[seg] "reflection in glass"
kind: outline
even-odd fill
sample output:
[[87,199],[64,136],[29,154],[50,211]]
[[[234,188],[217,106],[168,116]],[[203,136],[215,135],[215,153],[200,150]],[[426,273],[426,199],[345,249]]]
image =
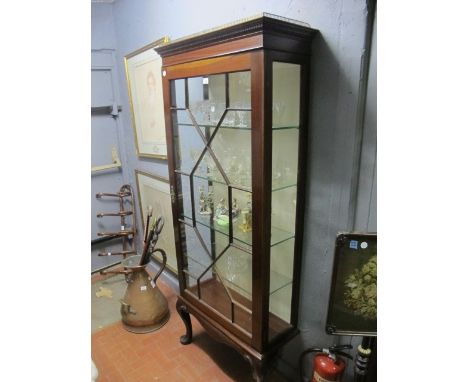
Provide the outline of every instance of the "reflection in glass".
[[185,102],[185,79],[178,79],[170,82],[171,90],[171,106],[173,107],[180,108],[184,108],[186,107]]
[[231,108],[251,108],[251,78],[250,71],[241,72],[229,73],[229,103]]
[[[219,128],[210,145],[210,146],[217,157],[231,184],[249,189],[251,188],[251,142],[250,111],[228,111],[223,121],[223,125],[229,122],[231,118],[235,119],[234,115],[241,115],[240,121],[234,121],[237,127],[242,122],[245,129],[241,133],[235,128],[231,129],[225,128]],[[213,133],[215,129],[211,129]]]
[[177,192],[181,222],[180,230],[184,255],[184,272],[188,292],[205,302],[243,330],[251,332],[252,267],[251,262],[252,229],[251,170],[251,83],[250,72],[239,72],[196,77],[171,81],[171,97],[173,132],[175,152]]
[[299,127],[300,87],[300,65],[280,62],[273,62],[273,108],[272,112],[273,128],[286,127]]
[[193,124],[191,123],[187,110],[178,110],[172,112],[173,130],[173,135],[175,154],[175,163],[176,169],[188,173],[192,170],[203,151],[204,143],[200,135]]
[[271,248],[270,291],[270,311],[272,313],[286,322],[289,322],[290,318],[292,291],[293,257],[294,256],[288,255],[294,253],[294,247],[295,239],[291,238]]
[[[226,183],[219,168],[216,164],[212,156],[209,151],[205,151],[199,163],[194,172],[195,177],[206,180],[213,181],[220,183]],[[197,159],[200,157],[198,155]]]
[[228,249],[225,255],[220,258],[216,265],[218,273],[229,287],[234,291],[250,299],[251,299],[252,295],[251,260],[251,255],[235,248],[232,247]]
[[[269,337],[270,341],[283,330],[288,328],[291,320],[292,287],[294,256],[297,189],[299,136],[299,125],[300,117],[299,113],[300,97],[300,65],[287,63],[273,62],[272,137],[272,185],[271,208],[271,234],[272,232],[270,259],[270,330]],[[282,240],[274,240],[278,232],[285,233]]]
[[272,175],[272,185],[273,189],[279,189],[284,187],[293,186],[297,184],[298,159],[299,131],[298,127],[293,129],[274,130],[272,141],[273,146]]
[[188,78],[189,108],[198,124],[202,126],[213,126],[217,124],[221,117],[226,107],[225,91],[226,85],[224,74]]

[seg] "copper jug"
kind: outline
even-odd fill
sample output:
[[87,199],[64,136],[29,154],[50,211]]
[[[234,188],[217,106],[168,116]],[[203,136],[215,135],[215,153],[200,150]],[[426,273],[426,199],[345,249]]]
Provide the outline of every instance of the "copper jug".
[[121,307],[122,323],[126,330],[135,333],[147,333],[161,328],[168,320],[170,315],[167,300],[156,285],[156,281],[166,266],[166,262],[167,258],[165,252],[161,249],[156,249],[155,252],[160,252],[163,257],[163,262],[161,267],[153,279],[149,276],[145,268],[147,264],[139,266],[141,255],[132,256],[122,261],[126,274],[125,278],[128,285],[124,297],[121,301]]

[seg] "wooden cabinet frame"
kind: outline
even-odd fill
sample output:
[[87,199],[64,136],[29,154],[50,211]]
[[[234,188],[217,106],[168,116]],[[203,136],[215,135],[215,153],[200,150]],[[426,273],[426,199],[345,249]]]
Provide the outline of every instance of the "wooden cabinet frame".
[[[247,20],[201,34],[178,40],[156,48],[163,61],[162,71],[166,132],[168,147],[168,159],[177,254],[180,294],[177,304],[177,309],[185,323],[187,332],[181,339],[182,344],[191,343],[191,331],[190,314],[194,315],[211,335],[237,349],[252,364],[255,380],[263,380],[267,363],[281,346],[297,333],[298,310],[304,204],[305,171],[308,116],[308,98],[310,55],[310,42],[315,31],[307,26],[292,23],[271,15],[264,14]],[[176,79],[241,71],[249,69],[251,78],[251,152],[252,174],[252,293],[252,322],[251,333],[228,319],[187,289],[183,272],[184,262],[181,235],[178,219],[182,201],[178,199],[174,145],[170,81]],[[269,312],[270,270],[270,234],[272,179],[272,97],[273,61],[300,64],[300,89],[297,197],[293,269],[291,312],[289,327],[273,339],[269,337],[270,320],[274,320]]]

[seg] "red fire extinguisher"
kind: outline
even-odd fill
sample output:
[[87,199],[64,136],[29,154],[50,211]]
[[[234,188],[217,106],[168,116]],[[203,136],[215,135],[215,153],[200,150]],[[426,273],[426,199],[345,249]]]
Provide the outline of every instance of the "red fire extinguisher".
[[337,357],[337,355],[351,359],[351,356],[343,351],[351,349],[352,345],[340,345],[336,346],[333,346],[329,348],[310,348],[305,350],[300,357],[300,362],[301,382],[304,382],[303,371],[303,360],[306,354],[311,353],[318,353],[315,357],[313,363],[313,373],[310,382],[341,382],[341,378],[346,366],[346,362],[341,358]]

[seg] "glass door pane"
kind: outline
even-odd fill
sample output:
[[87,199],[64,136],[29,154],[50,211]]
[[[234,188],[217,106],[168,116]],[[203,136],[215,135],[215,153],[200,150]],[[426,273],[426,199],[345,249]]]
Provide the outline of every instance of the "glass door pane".
[[269,303],[270,313],[269,321],[270,325],[269,336],[270,340],[290,327],[294,254],[297,190],[300,107],[300,65],[280,62],[273,62],[272,135],[272,172],[270,266],[270,299]]
[[187,293],[209,305],[235,325],[250,334],[252,330],[251,310],[252,293],[251,158],[251,80],[250,71],[245,71],[171,80],[171,104],[173,136],[175,156],[176,190],[178,199],[180,230],[182,241],[184,272]]

